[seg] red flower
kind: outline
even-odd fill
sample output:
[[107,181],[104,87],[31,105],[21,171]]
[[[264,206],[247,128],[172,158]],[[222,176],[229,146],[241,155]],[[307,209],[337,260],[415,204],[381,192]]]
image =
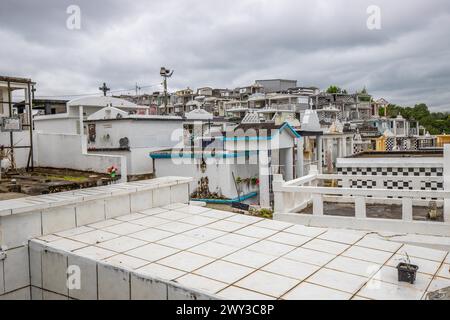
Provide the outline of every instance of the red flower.
[[113,165],[107,168],[107,173],[110,174],[117,171],[117,168]]

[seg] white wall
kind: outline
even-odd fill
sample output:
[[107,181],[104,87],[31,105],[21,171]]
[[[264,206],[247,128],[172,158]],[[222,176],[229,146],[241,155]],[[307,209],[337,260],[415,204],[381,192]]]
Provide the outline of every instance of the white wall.
[[443,167],[443,157],[429,157],[399,158],[385,157],[373,158],[369,157],[365,158],[353,158],[338,158],[336,166],[339,167],[424,167],[426,168]]
[[[216,192],[226,197],[231,198],[237,197],[237,193],[232,176],[232,172],[234,172],[235,177],[247,178],[258,177],[258,164],[232,164],[231,161],[236,159],[227,159],[228,163],[226,164],[217,164],[207,165],[205,172],[201,171],[199,159],[195,159],[196,163],[189,163],[179,164],[171,160],[173,159],[154,159],[155,167],[155,176],[157,177],[172,176],[193,177],[193,180],[190,184],[191,193],[197,189],[198,181],[203,177],[208,177],[209,183],[209,188],[210,192]],[[258,187],[250,185],[249,189],[243,182],[241,195],[248,193],[252,191],[257,191]],[[188,159],[189,161],[193,161],[193,159]]]
[[86,127],[90,123],[95,123],[96,127],[96,141],[88,143],[88,148],[119,148],[119,139],[126,137],[129,139],[129,144],[130,148],[149,148],[153,147],[164,148],[170,148],[180,141],[171,139],[174,130],[182,130],[182,121],[176,120],[172,121],[164,120],[160,121],[156,120],[137,120],[127,119],[125,120],[97,121],[93,122],[85,122]]
[[53,115],[34,117],[34,130],[39,132],[48,133],[54,133],[75,134],[79,133],[79,117],[69,117],[65,114],[60,115]]
[[130,151],[89,151],[89,154],[105,155],[103,154],[123,156],[127,158],[127,167],[128,175],[135,175],[148,174],[153,173],[153,159],[148,155],[154,151],[158,151],[158,149],[152,148],[131,148]]
[[89,171],[105,173],[108,166],[115,165],[119,170],[119,175],[123,169],[121,167],[122,163],[126,166],[126,158],[122,156],[100,155],[91,155],[83,154],[81,150],[81,140],[80,135],[56,134],[52,134],[36,133],[35,138],[35,149],[34,157],[36,166],[59,168],[69,168],[79,170]]

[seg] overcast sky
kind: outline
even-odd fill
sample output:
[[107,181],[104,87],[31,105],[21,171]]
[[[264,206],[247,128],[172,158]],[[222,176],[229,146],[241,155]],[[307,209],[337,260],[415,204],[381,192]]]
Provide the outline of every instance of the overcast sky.
[[[170,89],[206,86],[230,88],[252,84],[255,79],[274,78],[297,79],[299,86],[317,86],[323,89],[334,83],[351,92],[365,87],[376,97],[383,97],[392,103],[407,105],[425,101],[433,110],[450,111],[450,0],[409,1],[351,0],[291,0],[262,1],[254,0],[200,1],[180,0],[141,1],[97,0],[93,1],[61,0],[0,0],[0,75],[31,77],[37,84],[37,96],[95,93],[101,83],[106,82],[112,90],[134,88],[136,81],[140,86],[155,85],[144,89],[147,93],[160,89],[159,67],[164,66],[176,70],[169,83]],[[77,4],[81,10],[81,30],[67,29],[67,6]],[[368,30],[366,23],[369,16],[366,11],[371,4],[381,8],[381,30]]]

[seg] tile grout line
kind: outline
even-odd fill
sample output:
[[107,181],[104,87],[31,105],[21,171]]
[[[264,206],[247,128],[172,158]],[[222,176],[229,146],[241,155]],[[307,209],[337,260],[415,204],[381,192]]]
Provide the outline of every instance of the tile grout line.
[[440,277],[436,274],[438,274],[442,267],[445,263],[446,258],[450,256],[450,255],[447,251],[447,253],[444,257],[442,261],[436,271],[432,276],[431,280],[427,287],[425,288],[424,293],[421,298],[421,300],[423,300],[428,291],[429,287],[430,287],[432,282],[438,277]]
[[[399,252],[402,247],[403,249],[404,244],[402,244],[396,251],[391,254],[390,258],[387,259],[381,266],[378,270],[377,273],[375,273],[370,277],[369,278],[355,293],[352,298],[355,296],[357,296],[366,285],[372,280],[376,280],[382,282],[387,283],[389,283],[381,280],[375,279],[374,279],[375,275],[379,272],[380,272],[383,267],[387,266],[387,263]],[[372,299],[363,295],[360,296],[362,297]]]

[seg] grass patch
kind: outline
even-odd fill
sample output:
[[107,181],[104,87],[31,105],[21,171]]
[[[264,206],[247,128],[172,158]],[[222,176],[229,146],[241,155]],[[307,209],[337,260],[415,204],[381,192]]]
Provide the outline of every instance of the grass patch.
[[88,179],[87,177],[73,176],[64,176],[50,175],[45,177],[48,179],[55,180],[60,180],[74,182],[84,182],[88,181]]

